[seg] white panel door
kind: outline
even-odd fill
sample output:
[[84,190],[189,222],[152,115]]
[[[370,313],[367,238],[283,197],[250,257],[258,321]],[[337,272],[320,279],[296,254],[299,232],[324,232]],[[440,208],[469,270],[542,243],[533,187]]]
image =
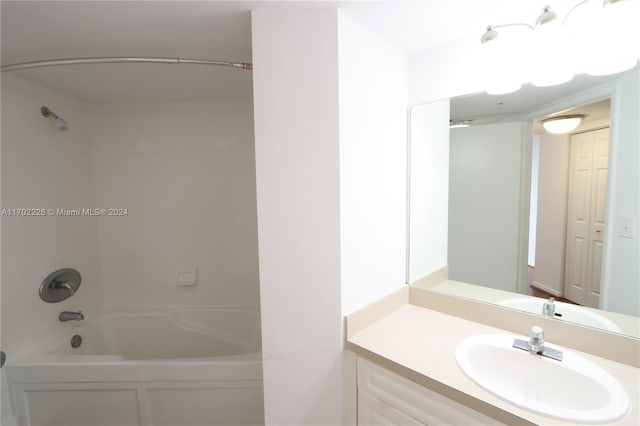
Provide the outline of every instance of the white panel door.
[[607,181],[609,129],[600,130],[573,135],[571,139],[571,151],[567,221],[565,278],[564,297],[582,305],[599,308],[599,302],[605,216],[606,188]]
[[565,297],[582,305],[586,303],[586,276],[588,257],[588,247],[589,225],[591,209],[590,200],[592,177],[594,136],[592,132],[573,135],[571,141],[571,155],[569,173],[569,189],[567,223],[565,279]]
[[594,135],[594,150],[592,174],[591,206],[589,234],[589,244],[586,299],[585,304],[590,307],[598,308],[600,303],[600,293],[602,265],[603,243],[604,239],[605,219],[606,196],[608,169],[609,135],[609,129],[602,129],[592,132]]

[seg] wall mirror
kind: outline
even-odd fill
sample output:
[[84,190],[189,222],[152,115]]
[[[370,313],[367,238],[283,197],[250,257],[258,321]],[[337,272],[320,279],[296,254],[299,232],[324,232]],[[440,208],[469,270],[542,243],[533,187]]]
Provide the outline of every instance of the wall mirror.
[[[427,117],[432,122],[425,126],[411,124],[410,141],[411,159],[408,282],[413,285],[542,315],[544,302],[550,297],[556,298],[554,318],[640,338],[640,264],[638,232],[640,122],[640,76],[637,67],[624,73],[605,77],[578,76],[564,85],[543,88],[526,85],[517,92],[498,96],[476,93],[411,108],[431,108],[430,113],[412,114],[412,121]],[[426,184],[418,158],[432,144],[440,149],[445,138],[449,156],[440,176],[447,179],[448,189],[439,201],[448,204],[447,230],[424,231],[421,222],[430,220],[428,206],[421,211],[414,206],[427,203],[421,199],[420,186]],[[430,231],[435,238],[437,232],[446,232],[448,280],[439,283],[421,279],[430,268],[420,266],[420,257],[429,255],[421,242]],[[543,119],[561,115],[583,117],[578,127],[564,134],[549,133],[542,125]]]

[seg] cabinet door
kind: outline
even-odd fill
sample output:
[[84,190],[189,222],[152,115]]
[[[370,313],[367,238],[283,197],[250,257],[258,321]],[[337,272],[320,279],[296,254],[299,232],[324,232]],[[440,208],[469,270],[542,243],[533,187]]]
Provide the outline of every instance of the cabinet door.
[[[480,425],[503,425],[500,422],[468,407],[394,373],[362,357],[357,357],[358,410],[360,413],[360,405],[367,403],[360,400],[360,395],[365,394],[396,410],[381,410],[381,405],[375,405],[378,409],[370,413],[371,409],[363,407],[365,417],[358,423],[365,425],[364,421],[377,421],[382,422],[384,418],[391,418],[392,415],[397,414],[418,423],[399,423],[403,424],[423,424],[434,426]],[[397,423],[369,423],[373,424],[399,424]]]
[[358,425],[361,426],[425,426],[425,424],[404,413],[388,404],[364,392],[358,391]]

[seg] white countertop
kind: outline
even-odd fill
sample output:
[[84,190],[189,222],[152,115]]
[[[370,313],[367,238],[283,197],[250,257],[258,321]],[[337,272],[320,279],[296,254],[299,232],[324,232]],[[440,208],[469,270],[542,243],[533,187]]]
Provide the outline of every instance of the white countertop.
[[[535,424],[547,425],[572,424],[532,413],[507,402],[482,389],[467,377],[458,366],[455,357],[455,349],[459,342],[472,335],[502,333],[516,336],[514,333],[411,304],[406,304],[348,338],[348,348],[367,358],[372,354],[381,358],[386,363],[391,363],[409,370],[424,378],[432,380],[495,407]],[[572,350],[603,368],[619,381],[629,394],[632,406],[628,414],[623,418],[611,424],[626,425],[640,425],[640,411],[638,407],[640,399],[640,369],[582,352]],[[555,341],[549,335],[548,342],[562,347],[562,342]]]

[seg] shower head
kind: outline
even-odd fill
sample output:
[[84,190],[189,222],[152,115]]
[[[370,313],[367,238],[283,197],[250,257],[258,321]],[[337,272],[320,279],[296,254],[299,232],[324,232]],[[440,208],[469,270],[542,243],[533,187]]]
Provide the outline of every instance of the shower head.
[[56,128],[61,131],[65,131],[68,130],[69,126],[67,122],[52,111],[48,108],[48,107],[44,106],[40,109],[42,115],[45,117],[50,117],[54,118]]
[[69,126],[67,122],[64,119],[60,118],[56,118],[55,123],[57,129],[61,131],[65,131],[68,130]]

